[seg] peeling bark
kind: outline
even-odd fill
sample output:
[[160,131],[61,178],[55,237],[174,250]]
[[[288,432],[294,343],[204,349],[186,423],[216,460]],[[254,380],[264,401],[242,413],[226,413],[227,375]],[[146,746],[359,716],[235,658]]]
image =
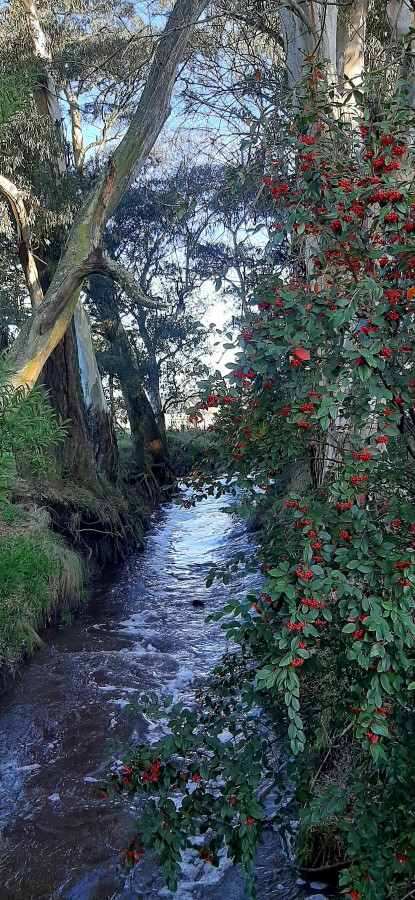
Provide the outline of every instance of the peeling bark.
[[113,483],[117,482],[119,460],[114,421],[108,410],[93,346],[89,319],[81,301],[79,301],[75,309],[74,320],[78,359],[82,389],[87,415],[87,420],[93,451],[93,458],[97,471]]
[[35,94],[35,98],[38,110],[40,116],[47,117],[57,129],[58,139],[62,144],[62,151],[56,158],[57,175],[63,175],[66,171],[66,159],[63,150],[63,119],[55,82],[50,70],[50,66],[52,59],[49,42],[41,24],[35,0],[20,0],[25,12],[32,43],[34,58],[39,64],[39,86]]

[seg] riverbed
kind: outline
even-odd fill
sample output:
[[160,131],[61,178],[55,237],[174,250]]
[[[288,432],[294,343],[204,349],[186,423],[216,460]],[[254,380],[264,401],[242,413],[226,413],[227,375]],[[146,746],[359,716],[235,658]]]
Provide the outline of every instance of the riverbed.
[[[0,707],[0,830],[0,900],[125,900],[173,897],[164,885],[155,861],[146,855],[138,864],[131,879],[126,881],[120,868],[120,855],[134,821],[134,812],[125,804],[102,799],[100,791],[111,763],[105,740],[151,737],[152,725],[126,709],[129,701],[143,692],[153,691],[191,700],[195,683],[210,672],[226,645],[219,623],[205,624],[205,615],[221,607],[225,599],[245,592],[254,586],[254,575],[241,576],[229,585],[204,585],[211,562],[221,564],[249,546],[250,538],[241,522],[222,511],[223,501],[210,498],[187,510],[172,503],[155,512],[143,552],[100,578],[88,606],[67,629],[50,629],[44,636],[44,645],[24,668],[12,691],[3,700]],[[276,829],[268,828],[257,860],[259,900],[323,898],[318,884],[313,889],[300,884],[289,845],[284,846]],[[239,873],[222,860],[218,870],[198,859],[185,858],[177,895],[178,900],[242,900],[244,893]],[[288,819],[295,814],[290,808],[290,787],[287,783],[287,795],[278,799]]]

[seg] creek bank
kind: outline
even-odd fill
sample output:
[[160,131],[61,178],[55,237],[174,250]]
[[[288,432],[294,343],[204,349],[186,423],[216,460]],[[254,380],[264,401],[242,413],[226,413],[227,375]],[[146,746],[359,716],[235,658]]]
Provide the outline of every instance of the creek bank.
[[44,630],[53,625],[63,626],[71,623],[73,616],[86,602],[89,584],[102,567],[118,564],[144,547],[144,533],[148,527],[151,513],[162,495],[153,479],[150,489],[147,479],[137,477],[133,480],[125,478],[116,486],[102,480],[98,489],[72,481],[43,479],[32,482],[17,477],[8,496],[0,505],[0,695],[10,689],[22,663],[43,643]]
[[167,439],[172,466],[177,477],[188,477],[194,470],[201,469],[205,473],[217,473],[223,471],[224,457],[214,439],[214,434],[210,431],[203,431],[197,428],[183,430],[173,429],[167,430]]
[[50,529],[50,517],[47,511],[27,501],[16,503],[1,503],[0,508],[0,694],[10,687],[17,672],[20,663],[42,644],[38,630],[54,621],[62,621],[69,618],[84,596],[85,568],[81,557]]

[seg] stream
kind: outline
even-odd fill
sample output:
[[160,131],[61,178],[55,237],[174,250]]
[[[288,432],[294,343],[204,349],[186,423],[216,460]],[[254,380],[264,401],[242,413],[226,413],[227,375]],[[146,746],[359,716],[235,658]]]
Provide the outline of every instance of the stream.
[[[105,739],[151,736],[153,725],[124,709],[130,700],[142,692],[155,691],[191,701],[194,683],[211,671],[225,647],[225,639],[218,623],[204,624],[205,615],[221,607],[226,598],[245,594],[253,584],[253,575],[239,577],[228,586],[215,583],[209,588],[204,584],[211,562],[222,563],[249,545],[250,538],[241,522],[221,511],[224,501],[210,498],[187,510],[171,503],[154,514],[144,551],[100,578],[87,609],[67,629],[50,628],[44,636],[44,645],[23,669],[21,676],[0,704],[0,900],[120,900],[170,898],[154,860],[146,854],[127,881],[119,869],[120,854],[135,819],[129,805],[101,799],[100,790],[111,765]],[[324,885],[304,886],[296,873],[288,846],[283,846],[276,828],[266,829],[257,860],[259,900],[325,900]],[[186,854],[176,899],[181,900],[242,900],[244,892],[239,873],[223,858],[218,869]],[[288,821],[290,816],[288,784],[286,794],[279,801]],[[193,600],[203,601],[205,607],[193,607]]]

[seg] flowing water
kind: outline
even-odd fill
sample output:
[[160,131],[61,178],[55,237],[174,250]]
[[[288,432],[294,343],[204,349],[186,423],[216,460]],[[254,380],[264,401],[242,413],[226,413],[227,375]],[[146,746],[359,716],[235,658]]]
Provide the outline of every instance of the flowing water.
[[[209,674],[225,645],[219,624],[204,624],[205,614],[221,606],[225,597],[248,590],[250,575],[227,587],[215,584],[208,589],[204,584],[211,562],[221,563],[249,545],[249,538],[242,524],[221,511],[221,501],[209,499],[188,510],[171,505],[156,512],[144,552],[103,577],[87,609],[67,630],[49,629],[43,647],[24,668],[21,678],[0,706],[0,900],[119,900],[165,898],[172,896],[165,888],[154,860],[146,855],[138,864],[130,881],[125,881],[119,867],[120,853],[134,820],[129,805],[101,799],[100,789],[111,764],[104,744],[109,736],[125,740],[135,733],[140,739],[151,733],[151,724],[124,709],[139,692],[152,691],[189,699],[195,681]],[[258,856],[258,898],[297,900],[323,898],[318,884],[313,890],[302,885],[276,830],[269,828]],[[186,900],[243,900],[243,885],[237,872],[223,859],[218,870],[200,860],[186,857],[176,898]],[[289,817],[289,789],[280,802]],[[192,606],[194,600],[204,601],[204,608]]]

